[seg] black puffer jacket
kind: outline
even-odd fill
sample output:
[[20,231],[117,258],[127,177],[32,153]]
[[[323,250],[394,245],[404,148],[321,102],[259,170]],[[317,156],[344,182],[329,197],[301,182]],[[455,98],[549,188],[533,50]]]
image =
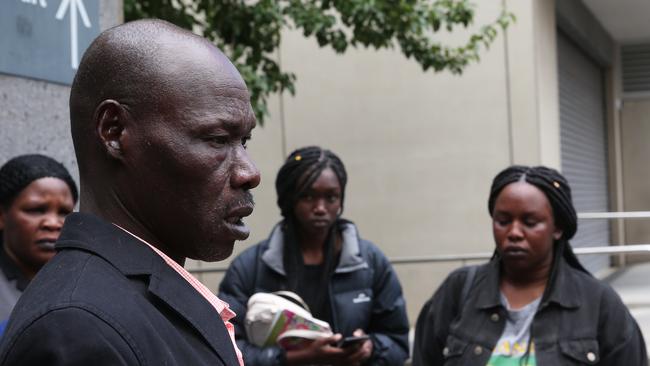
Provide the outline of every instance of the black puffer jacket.
[[[562,257],[558,257],[554,276],[535,316],[532,327],[532,336],[534,340],[537,366],[554,366],[558,365],[641,366],[648,364],[644,340],[637,324],[619,297],[610,287],[587,274],[568,265]],[[478,268],[466,299],[461,301],[461,294],[468,272],[467,268],[458,269],[449,276],[423,308],[417,321],[413,360],[413,366],[486,365],[505,327],[506,309],[501,305],[499,287],[499,260],[495,259]]]
[[[407,340],[409,328],[401,286],[389,262],[375,245],[358,237],[355,225],[349,224],[343,229],[343,244],[339,262],[329,285],[333,330],[346,336],[351,335],[354,330],[360,328],[370,335],[373,345],[373,354],[366,364],[373,365],[403,365],[408,356],[408,347]],[[243,321],[246,313],[248,299],[256,292],[271,292],[286,289],[287,285],[282,256],[283,248],[282,234],[280,226],[276,226],[268,239],[246,250],[233,261],[220,285],[219,298],[229,303],[231,308],[238,316],[232,320],[235,327],[238,346],[243,353],[246,364],[250,366],[283,365],[283,354],[279,347],[260,348],[247,342]]]

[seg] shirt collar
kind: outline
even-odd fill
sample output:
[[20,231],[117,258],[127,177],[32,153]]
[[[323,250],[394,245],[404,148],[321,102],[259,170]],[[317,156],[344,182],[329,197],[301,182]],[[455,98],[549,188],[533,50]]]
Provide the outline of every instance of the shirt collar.
[[214,307],[220,315],[224,322],[230,320],[237,315],[229,309],[229,305],[225,302],[221,300],[204,285],[199,281],[190,273],[180,265],[164,253],[143,239],[114,223],[114,225],[145,244],[164,260],[164,262],[182,277]]
[[243,356],[236,343],[235,338],[234,326],[229,321],[237,315],[229,308],[229,304],[220,299],[190,273],[163,252],[158,249],[146,241],[134,234],[114,223],[114,225],[132,236],[148,246],[153,251],[163,259],[165,263],[173,269],[213,306],[220,316],[227,330],[231,340],[240,366],[244,366]]

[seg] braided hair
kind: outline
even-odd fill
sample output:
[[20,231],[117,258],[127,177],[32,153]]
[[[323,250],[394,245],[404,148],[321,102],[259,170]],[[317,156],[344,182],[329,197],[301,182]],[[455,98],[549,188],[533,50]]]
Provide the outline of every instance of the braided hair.
[[[15,157],[6,162],[0,169],[0,207],[7,209],[11,206],[15,198],[30,184],[34,181],[39,179],[48,177],[57,178],[65,182],[68,186],[74,202],[76,203],[78,198],[78,193],[77,186],[67,170],[62,164],[51,158],[40,154],[30,154]],[[3,241],[2,230],[0,228],[0,246]]]
[[[515,165],[501,171],[493,180],[488,201],[488,209],[491,216],[493,213],[497,197],[507,185],[518,182],[525,182],[534,186],[541,190],[547,198],[552,208],[555,226],[562,230],[562,236],[554,242],[553,264],[549,278],[549,283],[553,283],[557,273],[557,265],[561,257],[572,267],[591,275],[579,261],[572,249],[569,241],[575,234],[577,230],[577,214],[572,202],[570,187],[567,180],[557,170],[542,166],[531,167]],[[531,351],[533,335],[533,325],[531,322],[529,340],[525,355],[521,358],[520,363],[527,364]],[[549,290],[549,285],[542,296],[546,296]],[[498,259],[498,254],[496,250],[493,258]]]
[[[287,158],[278,173],[276,180],[277,202],[283,217],[282,225],[284,238],[283,262],[288,281],[289,290],[296,291],[298,283],[304,271],[304,263],[301,249],[297,236],[297,220],[294,213],[294,209],[298,201],[319,177],[323,171],[329,168],[334,172],[338,179],[341,189],[341,209],[339,213],[339,217],[330,229],[323,249],[324,253],[323,271],[320,283],[321,288],[326,288],[331,274],[336,267],[335,246],[338,231],[346,221],[339,218],[342,212],[347,178],[347,173],[344,165],[338,156],[331,151],[317,146],[308,146],[293,151]],[[325,306],[325,290],[319,300],[317,307]]]

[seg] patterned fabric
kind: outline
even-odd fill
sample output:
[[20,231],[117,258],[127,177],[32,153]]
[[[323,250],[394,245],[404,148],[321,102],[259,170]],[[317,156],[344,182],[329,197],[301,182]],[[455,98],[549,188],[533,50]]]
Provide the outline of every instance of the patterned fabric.
[[164,253],[136,235],[123,228],[118,225],[113,224],[123,230],[147,245],[156,253],[173,269],[182,277],[198,292],[216,309],[225,325],[233,344],[240,366],[244,366],[243,356],[235,341],[234,325],[229,321],[237,315],[229,309],[229,304],[221,300],[191,274],[180,265],[169,257]]

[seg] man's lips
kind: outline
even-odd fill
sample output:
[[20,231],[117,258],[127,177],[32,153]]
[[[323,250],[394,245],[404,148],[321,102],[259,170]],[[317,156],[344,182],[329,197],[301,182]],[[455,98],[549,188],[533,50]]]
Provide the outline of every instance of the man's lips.
[[243,218],[249,216],[253,211],[253,204],[249,205],[243,205],[230,210],[224,220],[225,225],[237,241],[238,240],[244,240],[250,235],[250,230],[243,221]]

